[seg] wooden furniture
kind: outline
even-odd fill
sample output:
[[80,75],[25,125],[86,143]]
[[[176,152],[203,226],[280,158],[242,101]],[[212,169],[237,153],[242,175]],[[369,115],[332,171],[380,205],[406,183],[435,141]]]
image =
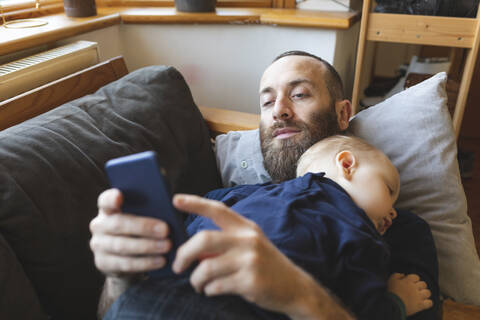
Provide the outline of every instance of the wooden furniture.
[[[94,92],[99,88],[108,83],[117,80],[128,73],[123,57],[116,57],[53,82],[0,103],[0,130],[14,125],[52,109],[66,102]],[[199,107],[201,112],[212,134],[223,133],[232,130],[245,130],[258,128],[259,116],[254,114],[207,107]],[[480,308],[465,305],[448,300],[443,304],[443,320],[469,320],[480,319]]]
[[1,130],[48,111],[69,101],[73,100],[94,92],[99,88],[126,75],[128,71],[124,61],[120,56],[72,74],[65,77],[1,102],[0,103],[0,130]]
[[363,5],[358,48],[352,102],[355,113],[358,107],[361,85],[360,81],[364,59],[366,41],[375,41],[414,44],[442,46],[457,48],[464,48],[468,50],[453,118],[453,123],[457,137],[459,133],[474,69],[480,41],[480,9],[477,13],[477,18],[468,18],[446,17],[376,13],[372,12],[372,0],[364,0]]
[[[128,71],[125,63],[123,57],[116,57],[75,73],[27,92],[6,100],[0,103],[0,130],[7,128],[50,110],[67,102],[95,92],[99,88],[126,75]],[[215,133],[223,133],[234,130],[248,130],[257,128],[259,123],[259,115],[209,107],[199,107],[211,131]]]
[[[453,118],[456,103],[458,96],[459,84],[455,81],[449,78],[446,85],[447,101],[447,106],[450,113]],[[409,73],[405,80],[404,90],[419,83],[431,77],[433,75],[429,74]]]

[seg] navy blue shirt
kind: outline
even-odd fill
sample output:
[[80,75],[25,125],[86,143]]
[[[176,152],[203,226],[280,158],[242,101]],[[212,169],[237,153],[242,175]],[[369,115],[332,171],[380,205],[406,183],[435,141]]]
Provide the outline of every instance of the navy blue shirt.
[[[361,319],[398,319],[401,313],[398,304],[390,298],[386,286],[389,273],[390,250],[387,245],[363,210],[356,205],[345,191],[336,183],[320,174],[310,174],[278,184],[246,185],[210,192],[207,197],[219,199],[243,216],[256,222],[266,235],[284,254],[331,290]],[[209,218],[197,216],[189,220],[187,231],[190,236],[202,230],[218,228]]]

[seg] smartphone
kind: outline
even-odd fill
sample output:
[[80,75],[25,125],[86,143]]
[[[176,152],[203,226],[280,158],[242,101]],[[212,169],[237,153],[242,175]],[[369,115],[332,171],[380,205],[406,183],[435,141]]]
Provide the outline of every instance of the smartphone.
[[124,198],[122,209],[123,212],[144,216],[157,218],[163,220],[169,225],[170,230],[169,235],[172,242],[172,248],[166,256],[167,264],[163,268],[150,272],[150,275],[155,277],[175,275],[171,269],[171,265],[175,257],[176,251],[179,246],[186,241],[187,237],[182,217],[172,204],[172,197],[158,161],[157,154],[152,151],[147,151],[109,160],[105,165],[106,172],[112,187],[119,189],[122,193]]

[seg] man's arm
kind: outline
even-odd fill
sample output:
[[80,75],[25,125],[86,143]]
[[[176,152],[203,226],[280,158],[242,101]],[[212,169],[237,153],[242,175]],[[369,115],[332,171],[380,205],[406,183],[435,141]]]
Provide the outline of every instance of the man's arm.
[[119,277],[107,276],[104,285],[100,298],[98,308],[98,314],[97,312],[98,319],[102,319],[110,307],[117,298],[122,294],[133,284],[139,281],[140,277]]
[[[312,278],[302,270],[298,270],[303,273],[303,275],[297,274],[296,280],[298,280],[299,287],[303,294],[299,295],[296,303],[291,306],[291,311],[286,310],[286,314],[295,320],[306,319],[323,319],[352,320],[356,318],[340,303],[338,299],[325,288],[320,285]],[[300,285],[303,281],[305,285]]]
[[190,281],[196,291],[204,293],[208,296],[228,294],[234,294],[242,296],[246,300],[266,309],[287,314],[293,319],[354,319],[347,310],[340,305],[332,295],[308,274],[292,262],[271,243],[255,223],[237,214],[221,202],[209,200],[196,196],[178,195],[174,197],[174,205],[180,210],[186,212],[192,212],[212,219],[221,230],[200,231],[178,249],[176,258],[173,264],[173,270],[178,273],[185,271],[193,262],[200,261],[190,277]]

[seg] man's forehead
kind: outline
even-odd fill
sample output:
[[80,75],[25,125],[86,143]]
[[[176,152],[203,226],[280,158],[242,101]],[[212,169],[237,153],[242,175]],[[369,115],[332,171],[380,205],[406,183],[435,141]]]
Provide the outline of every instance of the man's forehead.
[[320,61],[314,58],[306,56],[286,56],[274,62],[267,68],[262,77],[260,84],[261,88],[269,85],[273,82],[287,82],[300,78],[312,80],[312,82],[322,81],[325,70],[324,64]]

